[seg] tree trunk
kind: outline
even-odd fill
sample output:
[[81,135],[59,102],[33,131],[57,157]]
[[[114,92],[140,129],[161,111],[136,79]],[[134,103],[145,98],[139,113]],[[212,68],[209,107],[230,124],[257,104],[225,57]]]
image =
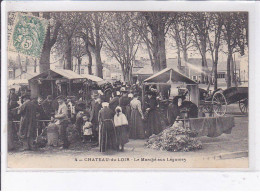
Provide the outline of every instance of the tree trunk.
[[37,59],[35,57],[34,62],[34,73],[38,72],[37,71]]
[[[50,25],[48,25],[45,37],[45,40],[43,46],[41,55],[39,63],[40,64],[39,67],[39,72],[41,73],[46,71],[50,69],[50,53],[51,49],[50,40]],[[48,12],[43,15],[45,19],[50,19],[50,13]]]
[[230,65],[232,54],[229,53],[228,55],[227,62],[227,75],[226,76],[227,88],[231,87],[231,78],[230,69]]
[[218,86],[217,79],[218,81],[218,79],[217,75],[218,77],[217,70],[218,72],[217,67],[218,62],[216,60],[214,63],[214,68],[213,66],[214,70],[214,90],[217,90]]
[[[55,44],[61,24],[60,23],[56,23],[53,33],[53,37],[51,39],[50,26],[51,25],[48,25],[45,37],[45,39],[42,50],[41,56],[39,62],[39,72],[41,73],[46,71],[50,69],[50,54],[52,46]],[[50,12],[44,12],[42,17],[48,20],[50,19]]]
[[201,77],[202,83],[206,83],[207,85],[208,81],[208,77],[207,73],[208,75],[207,62],[206,57],[206,53],[202,53],[202,72]]
[[88,46],[86,46],[86,52],[88,56],[88,62],[89,60],[88,67],[88,74],[92,75],[92,56],[90,51],[89,50]]
[[148,44],[150,43],[146,43],[149,57],[151,63],[152,69],[154,66],[154,61],[153,57],[152,52]]
[[14,66],[13,71],[13,79],[15,79],[15,74],[16,68]]
[[231,80],[231,84],[232,86],[235,82],[234,69],[234,64],[233,57],[231,54],[230,63],[230,68]]
[[158,41],[160,42],[158,43],[159,49],[159,54],[160,66],[160,70],[165,69],[167,67],[166,58],[165,40],[165,38],[164,29],[160,29],[159,34]]
[[160,27],[158,31],[153,31],[152,36],[152,42],[153,42],[152,46],[154,63],[153,64],[153,71],[154,73],[158,72],[167,67],[166,60],[165,43],[165,38],[164,29],[160,29]]
[[181,72],[181,62],[180,51],[176,52],[178,53],[178,68]]
[[101,78],[103,78],[103,69],[101,57],[100,51],[97,47],[95,50],[96,65],[96,75]]
[[188,60],[188,53],[186,48],[183,48],[183,58],[186,63]]
[[98,20],[98,16],[95,12],[94,14],[95,31],[95,40],[96,38],[95,45],[95,49],[96,65],[96,73],[98,77],[103,78],[103,69],[101,57],[101,49],[102,45],[101,47],[100,32],[100,24]]
[[66,69],[71,70],[72,70],[72,66],[73,68],[72,63],[72,43],[70,38],[67,39],[67,45],[68,43],[65,54],[66,60]]
[[80,57],[76,59],[78,59],[78,67],[77,70],[78,68],[77,73],[80,74],[81,62],[82,59]]

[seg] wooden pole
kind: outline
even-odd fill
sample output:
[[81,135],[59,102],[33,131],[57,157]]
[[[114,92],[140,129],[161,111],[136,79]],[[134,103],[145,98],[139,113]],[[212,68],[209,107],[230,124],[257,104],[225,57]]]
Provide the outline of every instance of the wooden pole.
[[142,108],[144,108],[144,90],[145,84],[146,83],[142,84]]

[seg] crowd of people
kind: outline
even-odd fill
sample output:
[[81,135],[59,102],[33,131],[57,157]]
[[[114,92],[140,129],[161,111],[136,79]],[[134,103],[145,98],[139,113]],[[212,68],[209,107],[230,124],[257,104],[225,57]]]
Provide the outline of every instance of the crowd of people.
[[[146,91],[143,104],[142,104],[140,88],[137,84],[130,87],[125,85],[120,85],[120,87],[115,87],[112,92],[101,91],[92,94],[91,98],[87,99],[78,98],[72,98],[61,96],[54,98],[49,94],[45,100],[41,97],[30,99],[30,93],[25,93],[19,98],[14,89],[11,89],[8,100],[8,106],[9,110],[8,114],[9,122],[16,120],[20,120],[18,135],[19,140],[22,141],[24,150],[31,150],[35,149],[35,142],[39,136],[45,135],[47,138],[47,146],[62,147],[60,148],[68,149],[70,145],[67,128],[69,124],[73,124],[80,140],[84,143],[89,142],[95,146],[99,146],[100,152],[104,152],[110,149],[120,151],[124,151],[124,145],[129,142],[129,139],[145,139],[154,134],[158,134],[163,130],[161,116],[158,110],[158,94],[153,89]],[[175,99],[168,107],[167,115],[170,119],[168,124],[173,124],[179,114],[178,101]]]

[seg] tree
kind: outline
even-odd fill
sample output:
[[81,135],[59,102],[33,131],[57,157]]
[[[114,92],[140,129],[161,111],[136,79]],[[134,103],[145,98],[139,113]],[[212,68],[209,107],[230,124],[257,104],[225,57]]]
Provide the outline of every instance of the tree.
[[222,35],[224,21],[222,16],[221,13],[210,13],[209,18],[210,16],[210,26],[208,35],[209,49],[211,56],[213,64],[214,76],[214,90],[217,90],[218,87],[217,82],[217,71],[218,63],[219,51],[221,40],[221,33]]
[[153,59],[154,60],[153,65],[153,72],[157,72],[167,67],[166,61],[165,40],[166,33],[167,33],[172,22],[172,21],[169,16],[171,15],[167,12],[143,12],[142,14],[145,18],[148,26],[151,31],[152,38],[151,39],[151,43]]
[[242,57],[245,53],[246,46],[247,48],[248,46],[248,12],[237,12],[235,15],[236,29],[236,35],[237,39],[238,51]]
[[237,35],[236,31],[237,25],[236,27],[236,22],[235,13],[233,12],[227,12],[223,14],[224,18],[224,28],[225,26],[224,34],[224,38],[226,42],[228,53],[227,51],[228,56],[227,61],[227,78],[226,76],[227,83],[227,87],[231,87],[231,85],[234,81],[234,73],[233,62],[233,58],[232,56],[234,52],[237,45],[237,39],[236,35]]
[[134,28],[132,23],[133,17],[136,13],[111,13],[108,18],[107,26],[105,33],[104,39],[106,44],[105,45],[107,49],[111,54],[117,60],[121,66],[122,71],[123,75],[125,81],[131,83],[132,81],[132,68],[136,53],[139,47],[140,41],[140,37],[138,31]]
[[147,49],[147,51],[151,64],[152,68],[154,68],[155,64],[154,64],[153,49],[153,44],[151,39],[152,35],[146,20],[143,16],[142,14],[137,13],[135,19],[132,20],[132,23],[136,30],[138,31],[141,38],[141,44],[145,44]]
[[[51,50],[54,45],[56,42],[57,38],[61,25],[60,21],[54,19],[55,17],[54,13],[47,12],[43,12],[43,13],[42,17],[48,20],[49,20],[49,25],[48,25],[43,46],[42,51],[39,62],[40,63],[39,68],[40,73],[47,71],[49,68],[50,70],[50,58]],[[39,17],[39,12],[33,12],[32,14],[38,17]]]
[[55,19],[61,23],[61,29],[56,42],[55,46],[55,50],[60,54],[65,54],[66,63],[65,68],[65,69],[69,69],[71,70],[73,69],[72,60],[72,39],[75,32],[79,24],[82,17],[82,13],[78,12],[60,12],[55,14]]
[[181,53],[183,53],[183,58],[185,62],[188,61],[188,51],[190,47],[191,49],[192,43],[192,39],[191,32],[189,28],[190,24],[190,19],[187,13],[181,13],[183,12],[179,13],[178,13],[172,16],[172,24],[170,28],[170,38],[171,36],[174,40],[176,44],[177,51],[178,57],[178,68],[181,69]]
[[198,49],[202,59],[202,68],[201,79],[202,83],[208,82],[208,76],[207,76],[209,72],[208,70],[206,54],[207,52],[207,42],[209,30],[209,25],[210,21],[209,20],[208,13],[204,12],[194,12],[189,14],[191,21],[190,29],[193,35],[193,42],[194,46]]
[[84,40],[79,37],[75,37],[74,39],[73,37],[72,44],[73,44],[72,53],[73,56],[76,57],[77,61],[77,65],[78,67],[74,69],[77,69],[77,73],[80,74],[80,70],[81,66],[82,58],[86,53],[85,45]]
[[12,69],[12,74],[13,72],[12,76],[14,80],[16,76],[16,74],[15,73],[17,68],[18,70],[19,66],[14,60],[10,58],[8,61],[8,68]]
[[91,76],[92,72],[92,63],[93,63],[91,50],[94,50],[94,45],[91,44],[90,39],[90,30],[92,30],[91,21],[92,20],[91,13],[84,13],[84,15],[81,20],[78,28],[76,34],[76,36],[80,37],[84,40],[85,44],[85,50],[88,57],[88,72]]
[[245,48],[248,44],[248,14],[243,12],[225,12],[227,13],[223,13],[225,30],[224,31],[224,38],[227,45],[228,50],[227,55],[228,53],[227,64],[227,87],[230,87],[232,83],[236,83],[236,80],[234,72],[234,64],[232,55],[236,52],[240,52],[241,55],[244,55],[244,52]]

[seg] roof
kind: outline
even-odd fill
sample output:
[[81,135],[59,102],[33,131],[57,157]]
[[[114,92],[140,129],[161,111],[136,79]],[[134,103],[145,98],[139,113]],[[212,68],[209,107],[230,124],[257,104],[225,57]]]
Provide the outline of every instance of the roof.
[[166,68],[161,71],[144,80],[144,82],[164,83],[166,83],[170,81],[170,77],[172,82],[183,82],[189,84],[195,84],[197,83],[186,76],[176,70],[174,70],[171,68]]
[[99,84],[103,84],[107,82],[103,79],[94,75],[86,74],[81,74],[81,76],[85,78],[94,82],[97,82]]
[[15,85],[28,85],[28,80],[26,79],[15,79],[13,80],[8,80],[8,86]]
[[79,74],[71,70],[63,69],[53,69],[50,71],[52,71],[63,76],[64,77],[71,80],[72,79],[82,79],[83,77]]
[[57,69],[50,69],[46,71],[35,76],[30,79],[30,80],[34,80],[39,78],[52,79],[58,79],[65,78],[70,80],[77,79],[83,79],[85,78],[71,70]]

